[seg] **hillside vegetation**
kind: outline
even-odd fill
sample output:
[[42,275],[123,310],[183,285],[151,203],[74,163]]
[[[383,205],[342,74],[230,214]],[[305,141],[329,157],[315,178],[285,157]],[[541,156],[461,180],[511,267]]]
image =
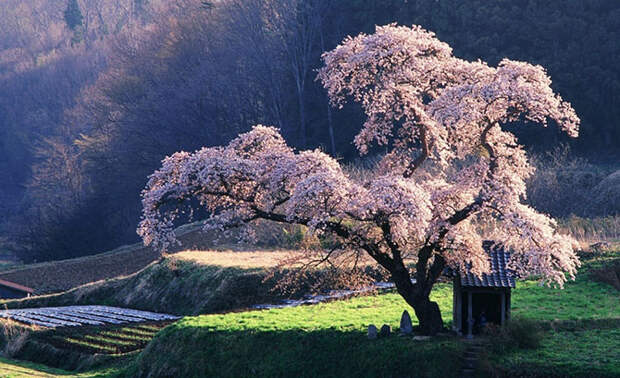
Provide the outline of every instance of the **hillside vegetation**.
[[[397,293],[385,293],[310,306],[273,310],[258,310],[187,317],[159,332],[141,354],[128,356],[130,364],[108,366],[102,376],[199,376],[203,374],[222,376],[277,376],[290,375],[315,376],[341,376],[346,373],[357,376],[451,376],[459,369],[464,348],[459,339],[443,336],[424,342],[398,337],[368,341],[365,334],[368,324],[388,324],[397,333],[400,315],[408,306]],[[534,280],[519,281],[512,297],[512,316],[517,322],[528,321],[528,326],[540,330],[539,346],[534,349],[520,349],[514,339],[494,342],[483,359],[481,370],[487,376],[590,376],[613,377],[620,374],[617,353],[620,348],[620,312],[617,289],[609,284],[598,282],[597,271],[611,267],[618,261],[617,251],[602,254],[591,253],[583,256],[585,262],[576,279],[561,290],[541,286]],[[90,292],[86,286],[61,294],[7,302],[11,306],[36,306],[110,301],[119,305],[124,297],[135,296],[131,303],[153,309],[176,309],[184,314],[227,311],[258,301],[272,301],[277,299],[259,279],[275,259],[250,252],[185,252],[153,264],[132,276],[95,284]],[[432,298],[440,304],[443,317],[448,326],[451,322],[452,292],[449,282],[437,285]],[[78,330],[75,339],[107,339],[111,335]],[[196,260],[217,261],[218,255],[223,266],[199,264]],[[410,310],[414,324],[418,321]]]
[[0,279],[11,281],[34,289],[37,295],[41,295],[66,291],[79,286],[98,281],[129,275],[142,269],[157,259],[161,258],[161,254],[155,250],[138,243],[137,244],[122,246],[111,251],[93,255],[70,259],[20,266],[0,272]]
[[[140,217],[139,195],[148,176],[165,156],[179,150],[191,151],[204,146],[221,145],[256,123],[278,126],[289,144],[299,148],[319,148],[350,161],[359,157],[351,141],[364,121],[360,108],[329,108],[324,90],[314,80],[321,53],[335,47],[347,35],[372,32],[377,24],[421,25],[454,47],[456,56],[496,63],[505,57],[540,64],[548,69],[554,88],[573,104],[583,121],[580,138],[568,142],[553,125],[540,134],[530,127],[518,136],[529,149],[549,151],[563,141],[571,144],[574,152],[590,157],[597,164],[616,164],[599,172],[575,172],[575,178],[553,175],[543,183],[559,183],[557,191],[541,188],[536,206],[554,216],[602,216],[618,214],[617,206],[599,199],[617,192],[615,180],[602,181],[617,168],[620,135],[617,128],[619,78],[618,59],[619,3],[607,0],[542,1],[538,0],[499,1],[423,0],[384,0],[379,7],[377,0],[275,0],[167,1],[5,0],[0,2],[0,88],[0,156],[0,236],[10,238],[8,245],[25,262],[55,260],[92,254],[136,241],[135,227]],[[67,18],[64,14],[71,2],[76,17]],[[549,192],[561,205],[546,201]]]
[[114,368],[107,368],[81,373],[72,373],[68,371],[59,369],[51,368],[41,364],[14,360],[0,357],[0,370],[3,378],[34,377],[46,378],[55,377],[63,377],[67,378],[72,377],[88,378],[95,377],[103,377],[119,370]]
[[[137,243],[119,247],[113,250],[99,254],[70,259],[41,263],[29,264],[15,267],[0,272],[0,278],[33,288],[37,295],[62,292],[86,284],[133,274],[141,270],[151,263],[161,258],[161,254],[152,248],[146,247],[141,243]],[[200,229],[200,222],[180,226],[175,231],[181,244],[171,248],[171,252],[192,248],[210,248],[214,247],[228,250],[232,248],[243,249],[244,245],[230,245],[231,239],[222,239],[218,244],[214,240],[213,235],[202,233]],[[205,262],[205,258],[198,253],[187,252],[177,257],[184,259],[194,259]],[[222,254],[213,264],[220,265],[229,261],[239,261],[239,256],[227,255],[225,259]],[[268,262],[261,253],[251,255],[255,257],[263,256],[260,260]],[[275,265],[273,258],[270,263]],[[227,266],[234,266],[229,262]]]
[[[74,288],[65,292],[16,300],[1,301],[1,305],[11,308],[43,307],[82,304],[104,304],[179,315],[185,315],[218,312],[248,307],[255,304],[273,302],[284,297],[272,291],[276,284],[276,278],[263,282],[268,275],[267,268],[275,266],[289,252],[212,252],[184,252],[153,263],[133,274],[91,283]],[[300,296],[303,292],[303,285],[294,295]]]
[[0,273],[0,279],[15,282],[34,289],[37,294],[45,294],[64,291],[92,282],[110,278],[132,274],[159,258],[160,254],[152,249],[137,245],[124,246],[110,252],[73,259],[64,260],[48,263],[32,264],[9,270]]
[[[429,342],[420,342],[398,337],[369,341],[365,334],[368,324],[388,324],[397,332],[401,312],[408,307],[396,292],[305,307],[189,317],[166,328],[154,339],[125,374],[144,376],[291,376],[430,376],[434,377],[453,376],[460,366],[459,356],[463,349],[460,339],[438,337]],[[620,363],[617,353],[620,348],[620,308],[618,304],[618,291],[609,285],[592,281],[590,270],[602,263],[599,259],[586,264],[575,282],[569,282],[564,290],[542,287],[534,280],[519,281],[513,293],[512,317],[517,322],[526,320],[542,331],[540,345],[537,349],[519,349],[514,339],[502,349],[492,344],[485,367],[487,375],[552,377],[587,376],[613,377],[620,375]],[[452,293],[451,284],[438,284],[432,296],[440,305],[444,321],[451,323]]]
[[[365,333],[369,323],[388,324],[396,331],[401,313],[407,306],[398,294],[386,294],[316,305],[285,309],[190,317],[170,326],[160,333],[137,359],[136,370],[129,370],[128,375],[168,377],[186,376],[191,377],[211,376],[230,377],[250,376],[267,377],[299,376],[312,377],[332,377],[379,376],[388,377],[411,376],[453,376],[460,366],[459,358],[463,347],[459,340],[449,337],[439,337],[427,343],[413,341],[409,338],[392,338],[369,341]],[[433,299],[439,301],[446,321],[450,316],[451,298],[450,285],[439,285]]]

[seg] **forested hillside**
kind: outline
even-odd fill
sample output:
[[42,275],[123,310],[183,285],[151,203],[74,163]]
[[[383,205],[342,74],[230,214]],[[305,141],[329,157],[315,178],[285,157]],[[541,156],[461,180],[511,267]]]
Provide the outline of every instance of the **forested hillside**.
[[[340,109],[330,107],[323,89],[315,80],[322,52],[334,48],[344,36],[373,31],[376,24],[420,24],[454,47],[456,55],[469,59],[480,58],[494,65],[504,57],[543,65],[554,81],[553,88],[572,104],[583,121],[579,139],[568,141],[552,125],[543,133],[520,132],[521,140],[533,151],[549,150],[568,142],[572,152],[563,162],[572,164],[575,154],[611,168],[620,158],[620,2],[605,0],[548,1],[538,0],[229,0],[212,1],[182,0],[171,2],[160,0],[5,0],[0,3],[0,222],[0,236],[7,237],[23,259],[47,260],[91,254],[137,240],[135,229],[139,219],[139,196],[148,176],[165,156],[177,151],[222,144],[258,123],[278,126],[289,143],[299,148],[319,148],[351,162],[358,155],[351,141],[363,121],[363,113],[353,105]],[[580,207],[544,210],[560,217],[572,213],[600,215],[616,214],[619,208]],[[584,186],[596,187],[608,172],[592,172]],[[538,197],[544,205],[544,189]]]

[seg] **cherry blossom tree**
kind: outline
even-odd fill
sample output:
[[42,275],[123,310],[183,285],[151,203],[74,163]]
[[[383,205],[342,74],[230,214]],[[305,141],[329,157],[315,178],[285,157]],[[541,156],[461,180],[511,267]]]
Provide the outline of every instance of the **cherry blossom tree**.
[[[389,25],[376,28],[375,34],[346,38],[341,45],[323,55],[324,67],[317,73],[333,104],[341,107],[349,99],[360,103],[368,117],[354,142],[363,155],[375,145],[386,146],[389,150],[369,176],[355,179],[335,160],[319,150],[298,152],[288,147],[276,128],[259,125],[222,147],[204,148],[193,153],[180,152],[164,159],[162,167],[151,175],[143,196],[143,218],[137,230],[146,244],[153,244],[164,250],[175,241],[173,226],[185,205],[202,207],[210,214],[204,229],[224,231],[233,227],[242,227],[258,219],[304,225],[317,234],[327,233],[338,240],[336,249],[324,252],[327,260],[333,253],[369,256],[388,271],[400,295],[413,307],[423,333],[435,334],[443,327],[438,305],[429,299],[430,291],[446,267],[482,274],[491,268],[481,241],[491,239],[512,251],[509,266],[519,274],[536,274],[549,284],[562,286],[569,277],[573,279],[579,264],[571,237],[556,233],[556,222],[522,203],[526,193],[525,181],[533,170],[515,136],[504,128],[509,123],[546,125],[550,119],[571,136],[577,136],[579,120],[571,106],[551,90],[551,80],[541,66],[505,59],[494,68],[481,61],[466,61],[453,56],[450,46],[438,40],[434,34],[417,26],[409,27]],[[416,268],[410,269],[405,260],[413,260]]]

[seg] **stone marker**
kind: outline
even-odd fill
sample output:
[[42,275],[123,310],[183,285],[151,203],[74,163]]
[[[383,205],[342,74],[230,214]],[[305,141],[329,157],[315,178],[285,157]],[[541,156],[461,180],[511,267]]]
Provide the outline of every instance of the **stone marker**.
[[391,328],[389,325],[385,324],[381,327],[379,334],[379,337],[386,337],[390,336],[391,332]]
[[407,310],[405,310],[402,315],[401,317],[400,324],[400,333],[406,335],[412,334],[413,330],[412,321],[409,314]]
[[374,324],[370,324],[368,327],[368,339],[376,339],[378,333],[377,328]]

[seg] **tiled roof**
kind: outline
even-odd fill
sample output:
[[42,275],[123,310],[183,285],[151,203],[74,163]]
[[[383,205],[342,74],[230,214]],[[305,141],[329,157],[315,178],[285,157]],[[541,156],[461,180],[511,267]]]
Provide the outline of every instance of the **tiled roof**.
[[504,250],[501,246],[489,241],[484,241],[483,246],[489,255],[491,266],[491,273],[487,274],[483,274],[479,277],[469,272],[460,275],[461,286],[474,287],[514,288],[516,288],[514,274],[509,270],[506,267],[510,257],[510,253]]
[[0,286],[3,286],[11,288],[20,291],[32,294],[34,293],[34,289],[25,286],[12,282],[0,279]]

